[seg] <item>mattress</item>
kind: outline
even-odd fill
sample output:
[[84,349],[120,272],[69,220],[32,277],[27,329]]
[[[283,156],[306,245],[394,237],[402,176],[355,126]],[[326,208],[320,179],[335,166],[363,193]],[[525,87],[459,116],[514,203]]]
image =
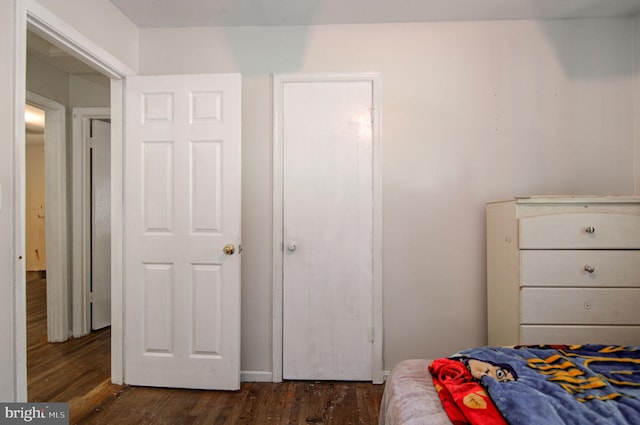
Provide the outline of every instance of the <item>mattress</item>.
[[379,425],[452,425],[443,407],[442,403],[435,389],[431,375],[428,369],[431,360],[425,359],[413,359],[400,362],[391,371],[386,381],[380,409]]

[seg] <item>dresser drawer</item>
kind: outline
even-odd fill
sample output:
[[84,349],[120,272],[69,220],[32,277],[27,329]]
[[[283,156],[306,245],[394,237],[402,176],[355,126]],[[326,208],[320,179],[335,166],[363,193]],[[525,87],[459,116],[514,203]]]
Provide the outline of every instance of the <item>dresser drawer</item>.
[[590,343],[624,345],[640,345],[640,326],[572,326],[532,325],[523,325],[521,329],[520,339],[522,344],[585,344]]
[[524,249],[631,249],[640,248],[640,216],[620,214],[602,213],[558,213],[519,218],[519,248]]
[[608,251],[598,250],[522,250],[520,254],[521,268],[521,287],[529,286],[598,287],[640,287],[640,250],[612,250]]
[[521,290],[521,324],[530,324],[587,325],[591,324],[612,325],[640,325],[640,288],[595,289],[563,288],[532,288],[528,287]]

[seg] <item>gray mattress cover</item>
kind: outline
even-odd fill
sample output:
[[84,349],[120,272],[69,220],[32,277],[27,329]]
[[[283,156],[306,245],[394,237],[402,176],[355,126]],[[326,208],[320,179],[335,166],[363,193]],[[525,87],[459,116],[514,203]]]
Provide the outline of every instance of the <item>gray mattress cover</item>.
[[434,386],[428,367],[432,360],[426,359],[413,359],[400,362],[391,371],[386,382],[380,410],[379,425],[451,425],[452,423],[445,412]]

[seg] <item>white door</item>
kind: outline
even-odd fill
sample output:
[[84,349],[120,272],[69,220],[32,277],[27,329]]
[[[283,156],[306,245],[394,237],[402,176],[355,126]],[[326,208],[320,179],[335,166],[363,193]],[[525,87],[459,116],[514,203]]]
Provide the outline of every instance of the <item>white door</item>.
[[236,74],[136,77],[126,80],[125,167],[125,263],[124,383],[135,385],[234,390],[240,387],[240,168],[240,76]]
[[111,324],[111,263],[110,259],[111,247],[111,232],[110,159],[110,123],[94,119],[91,123],[90,154],[91,168],[91,287],[91,326],[93,330],[104,328]]
[[371,81],[351,81],[329,82],[290,82],[283,87],[283,241],[283,379],[372,380],[372,290],[373,283],[372,246],[373,236],[372,129],[373,85]]

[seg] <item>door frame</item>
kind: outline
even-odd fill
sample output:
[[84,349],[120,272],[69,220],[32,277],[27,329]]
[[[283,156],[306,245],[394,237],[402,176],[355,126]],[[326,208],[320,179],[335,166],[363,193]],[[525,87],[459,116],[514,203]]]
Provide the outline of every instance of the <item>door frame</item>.
[[273,287],[272,324],[273,344],[272,342],[273,382],[283,381],[283,218],[283,188],[284,182],[283,167],[284,163],[283,116],[284,101],[283,96],[284,85],[288,83],[305,82],[371,82],[373,91],[372,133],[373,167],[373,259],[372,270],[373,274],[372,315],[373,320],[372,367],[372,382],[377,383],[384,383],[384,377],[382,351],[383,343],[382,290],[382,213],[381,142],[380,131],[381,109],[381,73],[292,73],[290,74],[273,74],[273,114],[274,118],[273,135],[273,237],[272,245],[273,259],[273,270],[272,283]]
[[26,103],[39,107],[45,111],[45,203],[46,213],[45,234],[47,259],[46,263],[47,275],[46,295],[47,315],[47,341],[52,342],[59,342],[66,341],[69,336],[68,310],[69,278],[69,250],[67,208],[68,195],[67,191],[66,160],[66,108],[61,104],[52,100],[26,90]]
[[14,194],[13,213],[16,225],[13,233],[14,268],[15,359],[14,370],[14,388],[16,401],[27,401],[26,308],[26,286],[24,254],[25,238],[24,226],[25,164],[24,106],[26,102],[26,65],[27,29],[52,42],[94,69],[111,79],[111,108],[112,112],[111,163],[112,249],[112,291],[111,374],[113,383],[121,384],[123,380],[123,298],[122,294],[123,232],[123,174],[123,158],[122,154],[124,109],[123,104],[124,77],[136,74],[133,70],[70,26],[36,1],[30,0],[15,0],[15,22],[13,75],[15,84],[13,104],[14,118]]
[[73,225],[72,229],[73,251],[72,289],[73,321],[72,326],[73,336],[77,338],[91,333],[91,321],[88,295],[91,276],[91,249],[90,245],[91,225],[90,217],[91,201],[89,182],[89,175],[91,171],[89,161],[89,151],[86,143],[90,135],[91,119],[111,119],[110,107],[78,107],[72,109],[72,175],[81,177],[72,179],[72,190],[73,196],[72,215]]

